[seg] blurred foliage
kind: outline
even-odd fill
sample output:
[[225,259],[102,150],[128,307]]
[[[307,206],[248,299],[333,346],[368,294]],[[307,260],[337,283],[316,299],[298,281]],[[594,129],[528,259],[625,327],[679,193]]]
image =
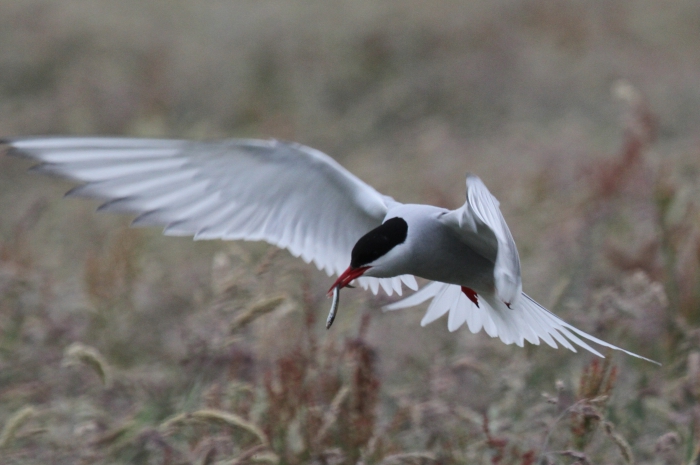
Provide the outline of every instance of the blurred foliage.
[[478,173],[497,196],[518,242],[527,291],[573,324],[612,343],[663,362],[662,368],[615,353],[603,360],[544,347],[511,348],[482,334],[449,333],[441,322],[420,329],[420,310],[383,315],[377,311],[387,298],[348,292],[332,331],[323,330],[328,279],[282,251],[260,244],[197,243],[127,228],[124,218],[97,217],[89,204],[59,200],[68,185],[24,175],[26,164],[0,156],[0,456],[1,464],[87,463],[182,464],[422,464],[697,463],[700,450],[700,96],[700,6],[697,2],[524,0],[407,2],[264,0],[252,2],[105,2],[24,0],[0,4],[0,134],[118,134],[198,138],[244,136],[291,138],[324,150],[372,185],[398,199],[455,207],[463,201],[465,171]]

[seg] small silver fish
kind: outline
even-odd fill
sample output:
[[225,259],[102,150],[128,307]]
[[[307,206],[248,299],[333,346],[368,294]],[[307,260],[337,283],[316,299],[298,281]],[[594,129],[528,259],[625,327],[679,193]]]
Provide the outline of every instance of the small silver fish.
[[326,325],[326,329],[330,328],[334,321],[339,304],[339,299],[340,285],[336,285],[333,290],[333,298],[331,308],[327,320]]

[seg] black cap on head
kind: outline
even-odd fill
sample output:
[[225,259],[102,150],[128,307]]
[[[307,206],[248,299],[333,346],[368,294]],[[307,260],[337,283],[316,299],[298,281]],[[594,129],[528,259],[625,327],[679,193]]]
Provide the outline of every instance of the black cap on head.
[[351,258],[351,267],[356,268],[365,266],[381,257],[398,245],[406,241],[408,226],[405,220],[399,217],[395,217],[388,220],[378,227],[370,231],[358,240],[352,251]]

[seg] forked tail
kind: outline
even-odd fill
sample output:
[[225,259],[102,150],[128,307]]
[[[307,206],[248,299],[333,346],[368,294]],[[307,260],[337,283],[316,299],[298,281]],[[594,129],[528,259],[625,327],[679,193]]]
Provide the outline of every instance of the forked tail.
[[584,332],[565,322],[543,307],[524,293],[510,309],[503,303],[494,298],[481,295],[479,307],[464,294],[460,286],[438,282],[433,282],[407,298],[384,307],[385,310],[394,310],[411,307],[433,299],[421,323],[423,327],[448,313],[448,329],[453,332],[466,323],[472,333],[476,333],[483,329],[490,337],[498,337],[506,344],[514,343],[522,347],[525,340],[537,346],[542,340],[553,348],[558,348],[557,343],[576,353],[575,345],[587,350],[600,357],[604,357],[601,353],[589,345],[586,340],[611,349],[621,351],[631,356],[660,365],[660,363],[608,343]]

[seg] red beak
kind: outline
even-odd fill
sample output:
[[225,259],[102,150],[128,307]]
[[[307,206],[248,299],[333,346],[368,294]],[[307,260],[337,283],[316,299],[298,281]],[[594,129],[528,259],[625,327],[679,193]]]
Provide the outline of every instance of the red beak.
[[335,287],[337,286],[341,289],[348,286],[352,281],[361,276],[371,267],[367,266],[357,268],[349,267],[343,272],[331,287],[328,292],[329,297],[331,295]]

